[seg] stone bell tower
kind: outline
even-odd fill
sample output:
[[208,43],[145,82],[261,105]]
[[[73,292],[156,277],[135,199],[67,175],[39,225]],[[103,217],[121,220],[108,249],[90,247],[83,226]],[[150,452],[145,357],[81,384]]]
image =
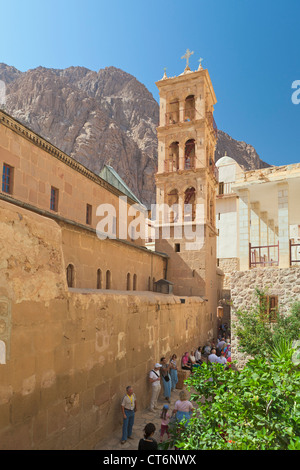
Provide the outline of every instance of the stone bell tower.
[[[188,49],[184,57],[187,61],[186,68],[181,75],[170,78],[165,75],[156,84],[159,90],[160,100],[160,122],[157,129],[158,143],[158,169],[156,175],[156,205],[164,205],[164,215],[157,216],[156,250],[169,254],[167,279],[174,283],[174,295],[201,296],[207,298],[209,311],[213,316],[217,309],[216,240],[215,210],[216,204],[217,172],[214,159],[215,148],[217,140],[217,129],[214,121],[213,114],[216,98],[208,71],[202,68],[201,61],[198,70],[191,71],[188,62],[191,53]],[[192,240],[187,237],[187,231],[198,229],[202,239]],[[167,240],[166,233],[169,227],[170,236]],[[169,210],[172,206],[174,210]]]

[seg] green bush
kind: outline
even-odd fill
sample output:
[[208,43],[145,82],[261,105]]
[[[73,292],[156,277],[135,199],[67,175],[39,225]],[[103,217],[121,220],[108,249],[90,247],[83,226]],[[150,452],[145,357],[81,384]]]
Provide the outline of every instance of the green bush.
[[164,444],[164,448],[175,446],[180,449],[193,450],[300,450],[299,417],[300,419],[299,402],[300,376],[299,367],[292,359],[295,352],[289,342],[281,343],[274,343],[274,349],[270,359],[261,356],[249,361],[245,367],[240,371],[227,368],[220,364],[204,364],[194,372],[186,382],[188,389],[192,391],[191,399],[196,403],[196,410],[187,429],[181,428],[180,433],[173,432],[171,440]]
[[282,338],[289,342],[299,339],[300,325],[300,302],[294,302],[288,315],[284,315],[277,311],[276,312],[274,324],[266,321],[263,314],[264,306],[262,300],[265,294],[256,288],[256,293],[258,301],[254,308],[248,311],[239,311],[236,313],[238,321],[234,325],[238,339],[238,346],[240,351],[252,356],[262,355],[270,356],[275,343]]

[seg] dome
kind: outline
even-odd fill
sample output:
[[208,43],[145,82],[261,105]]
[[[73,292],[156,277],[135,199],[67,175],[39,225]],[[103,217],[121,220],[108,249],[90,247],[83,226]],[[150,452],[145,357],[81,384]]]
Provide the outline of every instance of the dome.
[[217,167],[229,164],[236,164],[237,162],[232,158],[226,155],[225,156],[220,158],[216,163],[216,165]]

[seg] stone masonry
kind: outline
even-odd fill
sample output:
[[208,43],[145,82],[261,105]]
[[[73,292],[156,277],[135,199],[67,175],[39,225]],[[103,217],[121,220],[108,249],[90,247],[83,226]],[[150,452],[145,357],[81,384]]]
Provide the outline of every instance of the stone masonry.
[[234,325],[237,319],[236,314],[237,310],[248,310],[257,303],[257,298],[255,295],[255,289],[257,288],[269,295],[278,295],[278,308],[281,313],[288,314],[290,306],[295,302],[300,300],[300,267],[294,267],[282,269],[276,267],[251,269],[247,271],[236,271],[231,274],[231,300],[232,304],[231,311],[232,337],[231,336],[232,351],[234,358],[238,362],[238,366],[243,366],[248,359],[238,351],[238,339],[235,334]]

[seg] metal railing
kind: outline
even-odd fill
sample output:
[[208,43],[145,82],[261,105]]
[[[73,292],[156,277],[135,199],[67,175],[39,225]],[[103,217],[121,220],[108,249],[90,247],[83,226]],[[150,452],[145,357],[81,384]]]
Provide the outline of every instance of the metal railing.
[[[260,266],[260,267],[273,266],[279,266],[279,241],[278,244],[273,245],[269,245],[253,246],[249,242],[249,268]],[[271,248],[273,252],[273,255],[271,255]],[[276,257],[276,253],[277,255],[277,260]],[[272,256],[274,256],[274,260]]]
[[222,196],[233,193],[232,192],[232,186],[233,182],[219,182],[218,195],[221,196]]
[[[290,239],[289,242],[290,267],[294,265],[294,263],[300,263],[300,247],[300,243],[295,243],[293,239]],[[299,246],[299,249],[296,248],[298,248]]]

